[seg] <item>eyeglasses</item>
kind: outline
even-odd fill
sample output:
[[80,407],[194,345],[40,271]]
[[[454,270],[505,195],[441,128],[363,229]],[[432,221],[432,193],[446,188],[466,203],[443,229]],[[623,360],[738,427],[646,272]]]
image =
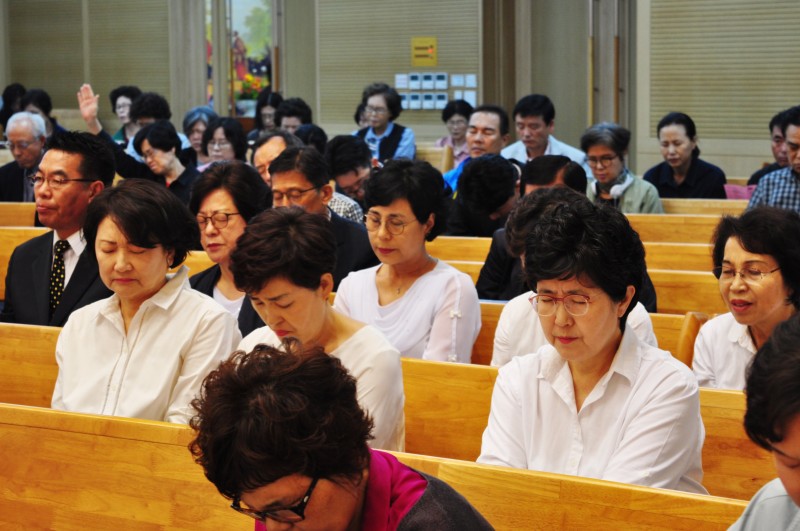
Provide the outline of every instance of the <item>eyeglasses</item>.
[[205,216],[199,213],[196,217],[196,220],[201,230],[205,229],[209,221],[210,221],[213,227],[217,229],[223,229],[228,225],[230,216],[241,215],[238,213],[213,212],[211,216]]
[[283,201],[284,197],[291,201],[296,201],[300,199],[302,195],[310,191],[317,189],[319,187],[311,187],[305,190],[291,189],[285,192],[275,191],[272,192],[273,200],[274,202],[278,202]]
[[595,167],[606,167],[610,165],[619,155],[606,155],[598,158],[592,157],[587,157],[587,161],[590,166]]
[[247,508],[241,506],[239,497],[234,498],[231,508],[240,513],[248,516],[263,523],[268,518],[272,520],[284,523],[296,523],[304,520],[304,512],[313,491],[319,479],[315,477],[306,492],[298,503],[289,507],[278,507],[262,511],[257,511]]
[[28,149],[32,145],[38,143],[37,139],[29,142],[21,142],[5,141],[5,145],[9,151],[13,151],[16,149],[24,150]]
[[718,267],[713,269],[713,273],[718,280],[723,283],[732,283],[738,274],[745,283],[758,283],[762,281],[764,277],[779,270],[779,267],[769,271],[763,271],[753,268],[748,268],[737,271],[733,268],[729,267]]
[[388,113],[388,109],[384,108],[378,108],[374,107],[368,106],[364,109],[366,114],[371,114],[382,115]]
[[358,193],[362,188],[364,182],[369,175],[369,171],[365,174],[357,177],[357,181],[356,179],[351,185],[344,187],[339,186],[343,193],[349,196],[352,196]]
[[213,140],[208,143],[208,147],[214,149],[222,150],[223,149],[229,148],[232,144],[230,142],[226,140],[218,141]]
[[565,297],[555,297],[548,295],[536,295],[529,298],[529,301],[539,316],[544,317],[551,316],[555,314],[558,302],[562,302],[567,313],[575,317],[586,315],[589,309],[590,297],[583,295],[569,295]]
[[[406,222],[391,216],[386,219],[384,225],[386,230],[392,235],[397,236],[403,233],[405,227],[413,222]],[[372,216],[368,214],[364,216],[364,221],[367,231],[371,232],[375,232],[380,229],[382,222],[381,218],[377,216]]]
[[47,178],[40,175],[35,175],[27,177],[35,188],[39,187],[46,181],[51,189],[61,189],[71,182],[93,182],[98,179],[74,179],[58,176]]

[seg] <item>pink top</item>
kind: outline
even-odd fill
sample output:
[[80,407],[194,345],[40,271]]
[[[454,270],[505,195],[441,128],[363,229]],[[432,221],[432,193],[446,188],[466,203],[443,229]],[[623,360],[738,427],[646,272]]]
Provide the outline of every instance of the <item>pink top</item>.
[[446,136],[439,139],[435,142],[435,147],[443,147],[448,146],[453,149],[454,163],[454,167],[457,167],[460,163],[469,158],[469,149],[465,141],[458,150],[453,144],[452,137]]

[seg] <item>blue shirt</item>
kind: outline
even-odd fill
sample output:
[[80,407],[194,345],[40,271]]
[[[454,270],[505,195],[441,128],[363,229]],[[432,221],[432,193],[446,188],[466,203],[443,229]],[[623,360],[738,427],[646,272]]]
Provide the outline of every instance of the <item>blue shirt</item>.
[[772,172],[762,178],[752,196],[748,205],[748,209],[765,205],[788,209],[800,212],[800,180],[798,176],[792,169],[791,165]]
[[467,164],[471,161],[471,157],[467,157],[463,162],[453,169],[445,173],[443,177],[447,185],[449,185],[452,191],[455,192],[457,189],[457,185],[460,177],[466,164]]
[[[410,159],[414,159],[415,155],[415,137],[411,128],[405,127],[397,149],[391,158],[396,159],[403,158]],[[367,144],[371,149],[373,158],[380,160],[379,149],[381,140],[390,135],[394,127],[393,122],[390,122],[382,135],[376,135],[372,127],[369,127],[364,139]],[[357,134],[357,131],[352,134]]]

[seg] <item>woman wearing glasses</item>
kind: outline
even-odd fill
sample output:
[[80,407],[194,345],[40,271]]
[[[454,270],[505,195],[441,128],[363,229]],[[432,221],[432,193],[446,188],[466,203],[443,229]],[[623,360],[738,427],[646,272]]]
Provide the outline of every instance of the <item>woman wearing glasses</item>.
[[[147,178],[163,184],[186,205],[189,201],[192,188],[199,175],[198,170],[191,164],[184,165],[179,156],[181,149],[181,141],[173,125],[164,119],[148,125],[138,131],[133,140],[134,149],[142,158],[150,172],[139,172],[138,177]],[[134,166],[140,165],[130,157],[125,157],[128,164]],[[130,179],[135,177],[126,172]]]
[[594,202],[611,204],[624,213],[664,213],[657,189],[652,184],[637,177],[630,172],[625,163],[631,135],[630,131],[616,124],[605,122],[594,125],[587,129],[581,138],[581,148],[587,155],[587,162],[595,179],[587,186],[587,197]]
[[384,83],[373,83],[365,88],[362,95],[362,102],[366,104],[365,113],[369,121],[370,126],[359,130],[353,134],[365,140],[372,152],[372,157],[382,162],[392,159],[399,158],[413,159],[415,155],[415,139],[413,131],[409,128],[395,123],[402,110],[401,99],[396,90]]
[[301,351],[293,344],[285,351],[259,344],[251,353],[238,352],[234,358],[225,362],[206,379],[201,395],[192,403],[198,413],[190,423],[197,433],[189,448],[208,478],[223,496],[232,500],[232,509],[256,520],[255,529],[310,529],[386,531],[393,530],[487,530],[493,528],[463,497],[442,481],[407,467],[390,454],[367,447],[374,424],[356,398],[361,382],[353,378],[340,361],[317,350]]
[[693,368],[700,386],[727,389],[744,389],[746,369],[758,349],[762,347],[777,325],[792,316],[800,306],[800,250],[797,245],[800,235],[800,215],[793,211],[771,207],[759,207],[746,212],[740,217],[724,217],[715,232],[713,254],[714,274],[719,280],[720,293],[730,311],[707,322],[701,329],[695,341]]
[[216,265],[191,277],[190,282],[193,288],[212,297],[237,318],[243,337],[264,324],[243,292],[236,287],[230,267],[231,254],[250,219],[271,206],[271,196],[268,188],[255,169],[240,161],[218,162],[206,170],[196,182],[189,205],[191,212],[195,215],[200,231],[200,241],[209,258]]
[[549,343],[532,354],[514,358],[500,369],[494,388],[488,425],[484,433],[479,462],[575,475],[705,494],[702,484],[701,453],[704,437],[696,378],[688,368],[665,351],[643,343],[627,322],[640,290],[644,268],[644,250],[641,242],[623,214],[608,206],[578,201],[545,211],[526,239],[525,272],[528,283],[538,294],[531,299]]
[[365,189],[366,225],[371,245],[381,264],[375,267],[351,273],[340,284],[335,301],[336,308],[354,319],[371,324],[383,332],[389,340],[404,356],[433,360],[469,363],[473,344],[481,327],[480,308],[476,290],[469,276],[427,254],[425,243],[432,240],[444,230],[449,197],[441,174],[426,161],[391,161],[367,180]]
[[464,100],[451,100],[445,107],[442,112],[442,120],[446,125],[449,135],[438,139],[435,143],[435,147],[443,147],[448,146],[452,148],[454,159],[454,167],[458,166],[469,157],[469,152],[466,140],[466,135],[469,119],[473,111],[473,106]]
[[242,125],[234,118],[221,117],[211,120],[203,134],[202,144],[203,154],[209,157],[210,163],[197,169],[202,172],[213,162],[235,160],[246,161],[247,141]]

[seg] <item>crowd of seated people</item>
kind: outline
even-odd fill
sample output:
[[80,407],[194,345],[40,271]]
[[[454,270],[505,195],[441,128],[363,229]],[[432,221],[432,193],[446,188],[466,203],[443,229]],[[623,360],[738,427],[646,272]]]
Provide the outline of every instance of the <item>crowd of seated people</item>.
[[[294,521],[293,510],[264,500],[300,499],[269,490],[281,482],[313,491],[326,481],[362,497],[366,471],[378,466],[409,475],[365,447],[404,450],[402,356],[468,364],[481,327],[480,299],[507,301],[496,328],[492,364],[499,368],[479,462],[704,493],[700,458],[705,433],[699,413],[699,386],[744,390],[750,365],[800,308],[794,244],[800,235],[800,186],[789,182],[800,174],[800,106],[778,113],[770,123],[776,163],[761,173],[748,211],[721,219],[714,237],[712,259],[721,297],[730,312],[707,321],[696,337],[692,369],[658,348],[649,312],[657,311],[655,292],[644,262],[644,247],[623,214],[663,213],[661,198],[725,198],[726,173],[699,157],[697,125],[680,111],[666,114],[656,128],[663,161],[638,178],[627,166],[631,132],[618,124],[598,123],[585,130],[578,149],[554,138],[555,108],[548,96],[533,94],[519,100],[511,113],[518,141],[508,145],[511,121],[502,106],[452,101],[441,115],[449,133],[436,144],[454,150],[455,168],[446,173],[415,157],[415,131],[396,122],[403,109],[396,89],[376,82],[363,90],[356,131],[329,139],[304,101],[265,91],[259,97],[254,131],[201,105],[186,112],[181,133],[171,124],[169,103],[162,96],[131,86],[119,87],[108,96],[119,122],[107,133],[99,119],[99,96],[86,84],[78,91],[78,105],[88,133],[63,131],[55,120],[47,92],[9,86],[5,135],[14,160],[0,169],[0,199],[36,202],[37,219],[52,231],[19,246],[10,258],[1,321],[62,327],[55,354],[59,371],[51,405],[55,409],[188,423],[200,431],[193,452],[204,467],[218,466],[202,439],[215,412],[202,409],[214,400],[215,379],[234,379],[238,364],[268,364],[285,355],[287,376],[313,363],[332,365],[324,371],[349,371],[354,383],[355,411],[368,421],[355,441],[359,454],[342,482],[339,472],[300,467],[224,480],[237,510],[261,520]],[[492,237],[489,254],[477,282],[429,252],[426,244],[441,235]],[[203,250],[214,265],[203,272],[179,268],[189,252]],[[767,433],[761,441],[778,453],[782,439]],[[309,362],[322,353],[339,362]],[[478,513],[462,516],[481,528]]]

